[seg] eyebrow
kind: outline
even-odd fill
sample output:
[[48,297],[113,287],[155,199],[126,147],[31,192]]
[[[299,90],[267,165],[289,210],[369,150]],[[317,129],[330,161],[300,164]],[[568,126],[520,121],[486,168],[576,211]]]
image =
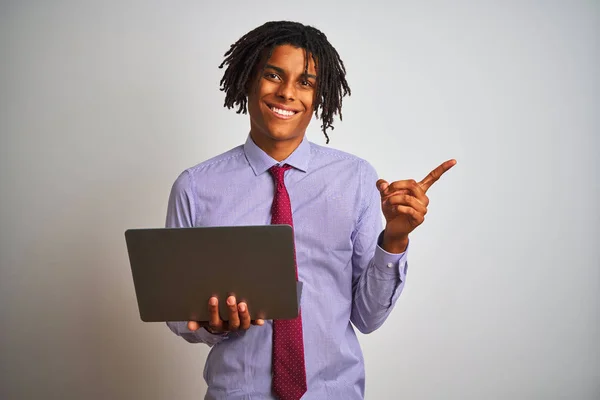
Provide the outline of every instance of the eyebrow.
[[[265,69],[269,68],[274,70],[279,73],[283,75],[285,75],[285,71],[281,68],[270,64],[266,64],[265,67]],[[302,76],[309,78],[317,79],[317,76],[312,74],[304,73],[303,72]]]

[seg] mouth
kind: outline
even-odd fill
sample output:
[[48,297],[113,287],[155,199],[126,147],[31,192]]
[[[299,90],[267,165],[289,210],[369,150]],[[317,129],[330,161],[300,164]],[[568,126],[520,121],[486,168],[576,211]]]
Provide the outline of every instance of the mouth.
[[286,120],[289,119],[293,118],[295,115],[299,113],[299,111],[291,109],[288,107],[284,107],[280,105],[277,106],[266,103],[265,103],[271,112],[272,114],[278,118]]

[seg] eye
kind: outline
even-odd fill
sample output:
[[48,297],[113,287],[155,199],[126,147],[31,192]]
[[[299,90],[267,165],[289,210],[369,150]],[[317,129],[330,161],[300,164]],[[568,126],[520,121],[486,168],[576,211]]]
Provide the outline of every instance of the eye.
[[270,72],[264,74],[264,77],[270,80],[281,80],[279,76],[277,74]]
[[311,87],[313,86],[312,82],[306,79],[302,79],[301,81],[300,79],[300,85],[307,87]]

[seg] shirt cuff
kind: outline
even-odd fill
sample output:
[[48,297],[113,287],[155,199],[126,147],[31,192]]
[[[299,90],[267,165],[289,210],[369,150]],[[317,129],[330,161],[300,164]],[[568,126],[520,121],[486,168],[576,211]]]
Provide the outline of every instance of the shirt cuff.
[[212,345],[216,344],[227,338],[228,333],[212,333],[203,327],[200,327],[197,331],[193,332],[197,337],[201,339],[201,341],[207,344]]
[[376,267],[381,272],[388,275],[400,276],[403,282],[406,275],[408,265],[407,260],[407,255],[410,245],[410,239],[405,252],[396,254],[387,252],[381,246],[383,239],[383,233],[382,231],[378,238],[378,239],[374,257],[374,263]]
[[190,331],[187,327],[187,321],[181,321],[179,322],[174,322],[168,323],[171,329],[176,331],[176,333],[187,341],[193,343],[204,343],[212,346],[218,343],[227,338],[227,333],[219,334],[213,334],[209,332],[209,331],[202,327],[195,331]]

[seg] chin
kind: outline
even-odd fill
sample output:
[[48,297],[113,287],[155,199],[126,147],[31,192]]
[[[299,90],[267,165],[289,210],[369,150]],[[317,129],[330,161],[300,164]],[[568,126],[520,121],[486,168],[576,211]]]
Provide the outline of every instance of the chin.
[[281,141],[290,140],[299,138],[303,137],[303,133],[295,130],[283,129],[269,129],[267,135],[274,140]]

